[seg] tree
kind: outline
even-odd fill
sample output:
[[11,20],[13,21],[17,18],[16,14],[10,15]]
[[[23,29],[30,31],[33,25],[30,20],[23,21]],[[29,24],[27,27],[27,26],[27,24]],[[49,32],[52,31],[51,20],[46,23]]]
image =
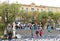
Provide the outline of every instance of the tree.
[[49,11],[50,12],[46,12],[48,13],[48,17],[49,21],[48,21],[51,26],[53,24],[52,20],[54,15],[53,12]]
[[4,23],[0,23],[0,35],[4,35],[4,31],[6,27],[6,24]]
[[25,20],[26,16],[26,14],[25,10],[21,10],[19,14],[20,18],[20,20],[23,20],[21,21]]
[[37,15],[37,19],[46,20],[47,20],[48,16],[47,12],[44,11],[42,12]]
[[48,17],[48,16],[47,12],[43,11],[44,12],[39,13],[36,18],[37,18],[38,22],[42,22],[44,26],[47,21]]
[[15,3],[12,3],[9,7],[9,13],[11,13],[7,16],[9,16],[8,20],[9,18],[9,22],[13,22],[14,21],[17,16],[18,18],[19,11],[20,13],[19,7],[20,9],[20,5]]
[[54,16],[53,12],[49,11],[50,12],[47,12],[49,17],[52,18]]
[[32,12],[33,14],[33,19],[36,19],[36,17],[39,12],[37,11]]
[[33,16],[33,12],[28,12],[27,14],[27,18],[26,18],[28,22],[32,22],[34,14]]
[[8,3],[5,2],[1,3],[0,8],[0,15],[2,18],[4,22],[5,17],[6,13],[5,15],[5,9],[7,8],[7,4]]
[[53,17],[53,18],[55,22],[55,26],[60,23],[58,22],[60,18],[60,13],[55,13]]
[[11,22],[15,20],[15,19],[18,15],[20,11],[20,9],[19,11],[20,5],[15,3],[9,4],[5,2],[3,2],[2,4],[1,2],[0,9],[0,17],[1,15],[4,21],[5,17],[8,17],[8,21]]
[[58,20],[60,19],[60,13],[55,13],[53,17],[53,19],[57,21]]

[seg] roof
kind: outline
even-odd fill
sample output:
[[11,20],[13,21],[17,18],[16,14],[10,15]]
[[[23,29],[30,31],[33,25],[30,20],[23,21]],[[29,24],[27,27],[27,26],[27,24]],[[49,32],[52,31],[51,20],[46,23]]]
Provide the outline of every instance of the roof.
[[31,5],[35,5],[35,7],[39,7],[46,8],[46,7],[51,8],[60,8],[60,7],[48,6],[41,5],[39,6],[34,4],[36,3],[31,3],[30,5],[24,4],[20,4],[23,6],[27,6],[31,7]]

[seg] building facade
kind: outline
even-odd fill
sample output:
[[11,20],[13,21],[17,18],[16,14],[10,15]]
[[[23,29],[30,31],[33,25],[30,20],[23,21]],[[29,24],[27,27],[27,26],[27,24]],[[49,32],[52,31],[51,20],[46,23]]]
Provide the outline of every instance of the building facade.
[[60,7],[56,7],[46,6],[41,6],[43,5],[38,6],[33,3],[29,4],[31,5],[21,4],[20,10],[25,10],[26,12],[30,11],[34,12],[32,11],[40,11],[38,12],[44,11],[48,12],[49,11],[56,12],[60,12]]

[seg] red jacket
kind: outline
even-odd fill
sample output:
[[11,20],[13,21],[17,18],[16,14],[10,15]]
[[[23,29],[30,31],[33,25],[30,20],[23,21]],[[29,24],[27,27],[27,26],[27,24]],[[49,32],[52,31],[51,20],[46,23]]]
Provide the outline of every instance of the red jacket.
[[40,31],[40,35],[42,35],[42,31]]

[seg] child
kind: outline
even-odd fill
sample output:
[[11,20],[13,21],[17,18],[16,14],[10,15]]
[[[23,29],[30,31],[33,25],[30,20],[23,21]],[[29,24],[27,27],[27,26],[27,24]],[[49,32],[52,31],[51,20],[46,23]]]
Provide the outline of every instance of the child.
[[42,38],[42,30],[40,30],[40,33],[39,33]]
[[36,38],[38,38],[38,33],[40,32],[36,31]]

